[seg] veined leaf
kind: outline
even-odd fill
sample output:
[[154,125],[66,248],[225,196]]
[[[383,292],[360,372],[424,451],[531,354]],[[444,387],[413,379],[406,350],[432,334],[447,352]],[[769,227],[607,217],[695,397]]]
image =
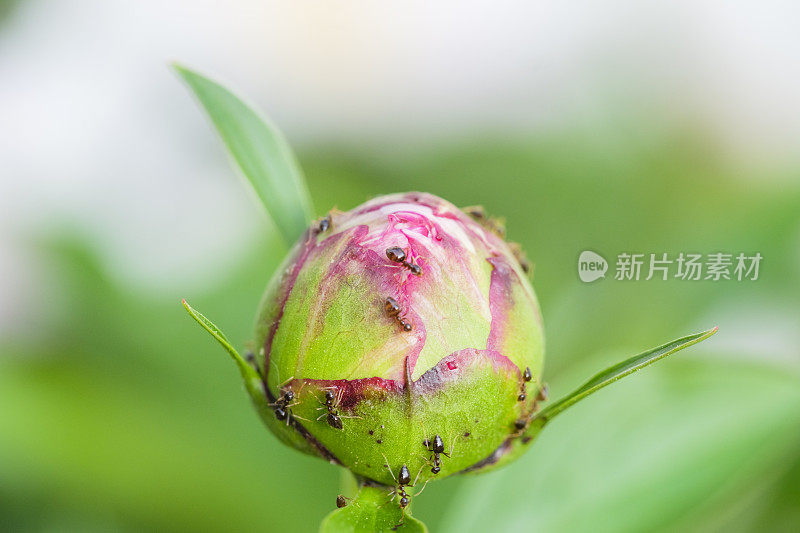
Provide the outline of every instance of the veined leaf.
[[175,64],[174,68],[190,87],[212,121],[238,167],[252,185],[288,245],[292,245],[308,226],[313,217],[313,209],[303,174],[290,147],[281,132],[264,117],[223,86],[181,65]]
[[543,422],[547,422],[566,409],[600,389],[655,362],[676,352],[708,338],[717,332],[718,328],[713,329],[674,340],[667,343],[634,356],[621,362],[598,373],[577,389],[563,398],[550,405],[537,414],[535,418]]

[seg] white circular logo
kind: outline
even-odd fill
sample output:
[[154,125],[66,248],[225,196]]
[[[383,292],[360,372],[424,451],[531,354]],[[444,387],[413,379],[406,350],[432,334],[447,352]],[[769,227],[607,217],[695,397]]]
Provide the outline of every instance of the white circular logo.
[[604,278],[608,267],[607,261],[600,255],[594,252],[586,250],[581,253],[578,260],[578,274],[581,280],[587,283],[595,281],[600,278]]

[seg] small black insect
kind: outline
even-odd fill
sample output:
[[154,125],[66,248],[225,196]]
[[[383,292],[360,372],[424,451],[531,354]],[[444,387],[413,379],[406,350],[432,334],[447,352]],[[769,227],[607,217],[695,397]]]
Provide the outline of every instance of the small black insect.
[[330,215],[328,215],[320,220],[320,221],[317,228],[317,233],[322,233],[326,231],[330,228],[331,223],[331,219]]
[[522,378],[523,380],[521,384],[520,391],[517,398],[518,401],[525,401],[527,397],[526,390],[526,384],[532,380],[532,374],[530,368],[526,367],[523,373]]
[[441,470],[441,460],[440,455],[444,455],[449,458],[451,456],[444,451],[444,444],[442,439],[437,433],[432,440],[426,439],[423,441],[423,445],[433,454],[433,465],[430,471],[434,474],[438,474]]
[[403,330],[407,332],[412,330],[413,328],[410,322],[409,322],[400,316],[401,309],[398,303],[395,299],[391,297],[387,297],[384,303],[384,308],[388,316],[396,319],[398,323],[402,326]]
[[386,254],[390,261],[401,264],[401,265],[409,270],[413,275],[419,276],[422,274],[422,270],[420,266],[414,263],[412,263],[406,260],[406,253],[401,247],[394,247],[386,249]]
[[289,408],[293,405],[292,403],[295,397],[295,395],[291,388],[287,386],[282,389],[282,393],[276,401],[270,405],[273,407],[276,418],[282,421],[288,421],[292,414]]
[[343,427],[342,421],[338,414],[332,412],[327,414],[326,420],[329,425],[335,429],[341,430]]
[[530,368],[526,367],[524,372],[523,375],[523,380],[526,382],[530,382],[532,378],[532,374]]
[[514,423],[515,428],[520,431],[525,429],[526,428],[528,424],[528,420],[527,420],[523,418],[521,419],[517,419]]
[[398,482],[401,486],[410,484],[411,480],[410,477],[410,473],[406,465],[402,465],[402,466],[398,475]]
[[397,486],[393,491],[391,501],[392,501],[399,496],[399,506],[403,512],[399,523],[392,528],[394,531],[404,524],[405,511],[410,502],[410,498],[406,492],[406,487],[411,486],[411,479],[409,470],[405,464],[402,465],[396,478],[388,464],[383,465],[388,469],[391,476],[397,484]]
[[324,416],[328,425],[335,429],[341,430],[343,427],[342,418],[337,409],[344,389],[338,389],[338,394],[334,394],[332,390],[329,389],[325,391],[325,404],[324,408],[327,412],[320,415],[317,419],[318,420]]
[[336,502],[337,509],[338,508],[342,508],[346,506],[347,504],[346,498],[342,495],[337,495]]

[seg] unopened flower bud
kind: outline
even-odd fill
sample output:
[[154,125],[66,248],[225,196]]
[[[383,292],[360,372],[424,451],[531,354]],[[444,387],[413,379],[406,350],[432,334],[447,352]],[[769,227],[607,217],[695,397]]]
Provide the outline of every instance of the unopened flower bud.
[[410,193],[379,197],[348,212],[333,212],[306,231],[270,284],[262,304],[257,327],[258,364],[275,417],[267,417],[268,426],[287,444],[345,466],[357,475],[387,485],[402,485],[491,465],[511,440],[518,438],[537,406],[543,360],[543,334],[537,299],[517,257],[500,236],[497,222],[484,216],[471,217],[448,202],[428,194]]

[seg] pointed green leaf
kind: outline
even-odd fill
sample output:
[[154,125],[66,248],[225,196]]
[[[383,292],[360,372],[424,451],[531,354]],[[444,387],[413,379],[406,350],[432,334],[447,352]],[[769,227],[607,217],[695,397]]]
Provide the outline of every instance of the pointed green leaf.
[[[800,446],[800,389],[796,362],[768,358],[758,359],[745,352],[731,352],[711,358],[686,357],[670,362],[670,372],[645,372],[619,389],[593,398],[559,419],[538,438],[535,448],[509,467],[455,486],[437,524],[428,524],[438,533],[481,533],[490,531],[563,532],[707,531],[753,531],[753,523],[744,518],[759,500],[743,499],[757,491],[793,502],[798,499],[776,484],[776,474],[787,474]],[[571,369],[562,378],[576,375]],[[710,524],[703,517],[717,518]]]
[[716,333],[719,328],[716,327],[710,330],[680,338],[632,357],[602,371],[595,375],[580,387],[565,397],[553,403],[536,415],[535,419],[540,421],[539,425],[547,422],[566,409],[600,389],[657,361],[680,350],[702,341]]
[[261,378],[254,368],[235,350],[226,337],[217,326],[202,314],[191,307],[185,299],[181,299],[181,303],[193,318],[216,339],[219,343],[230,355],[239,368],[246,387],[253,400],[258,404],[267,403],[262,388],[262,382]]
[[358,493],[345,507],[332,511],[323,521],[320,528],[320,533],[377,533],[394,531],[409,533],[427,533],[428,529],[422,522],[412,517],[408,508],[404,513],[397,503],[397,497],[391,502],[390,489],[371,486],[362,486]]
[[313,217],[313,208],[302,172],[290,147],[282,134],[269,120],[262,116],[223,86],[183,66],[175,64],[174,68],[190,87],[209,116],[241,172],[248,178],[289,247],[293,244],[307,228]]

